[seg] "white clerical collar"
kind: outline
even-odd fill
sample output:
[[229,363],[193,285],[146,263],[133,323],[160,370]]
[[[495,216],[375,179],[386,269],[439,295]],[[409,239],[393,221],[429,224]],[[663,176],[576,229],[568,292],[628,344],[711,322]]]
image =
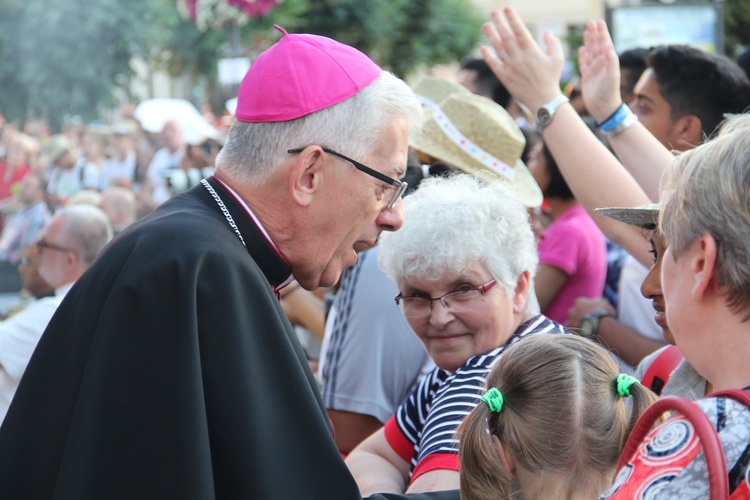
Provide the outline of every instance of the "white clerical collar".
[[[274,249],[280,256],[283,255],[275,244],[266,230],[258,218],[244,200],[228,185],[216,176],[213,176],[213,180],[217,182],[232,195],[235,199],[243,208],[247,214],[251,217],[255,224],[263,234],[268,242],[272,245]],[[291,275],[281,284],[276,288],[277,290],[291,283],[294,279],[293,275]]]
[[251,209],[243,199],[228,185],[220,179],[214,175],[213,179],[220,184],[224,188],[231,193],[231,194],[241,205],[246,212],[252,219],[256,225],[261,231],[265,237],[278,253],[281,254],[278,249],[278,248],[272,240],[260,221]]

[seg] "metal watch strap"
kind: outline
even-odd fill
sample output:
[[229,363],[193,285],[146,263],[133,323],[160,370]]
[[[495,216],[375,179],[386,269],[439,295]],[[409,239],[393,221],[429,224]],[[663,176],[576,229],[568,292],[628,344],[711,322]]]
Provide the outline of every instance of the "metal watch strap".
[[541,106],[537,112],[536,122],[537,128],[540,131],[550,123],[558,107],[562,104],[570,101],[565,95],[561,94]]
[[612,316],[610,312],[605,310],[598,310],[584,317],[581,324],[581,336],[591,339],[595,339],[598,335],[599,328],[601,319],[608,316]]

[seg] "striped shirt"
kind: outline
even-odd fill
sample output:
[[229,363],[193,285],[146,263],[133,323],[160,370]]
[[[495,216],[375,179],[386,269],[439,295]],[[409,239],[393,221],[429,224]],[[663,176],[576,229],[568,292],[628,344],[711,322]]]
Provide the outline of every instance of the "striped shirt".
[[458,426],[477,404],[485,389],[486,378],[507,347],[530,335],[540,333],[566,333],[562,326],[542,315],[538,315],[519,326],[509,340],[502,346],[488,352],[471,357],[454,373],[438,368],[426,375],[385,426],[386,439],[395,452],[405,460],[411,462],[411,481],[429,471],[439,469],[458,470],[458,440],[454,437]]

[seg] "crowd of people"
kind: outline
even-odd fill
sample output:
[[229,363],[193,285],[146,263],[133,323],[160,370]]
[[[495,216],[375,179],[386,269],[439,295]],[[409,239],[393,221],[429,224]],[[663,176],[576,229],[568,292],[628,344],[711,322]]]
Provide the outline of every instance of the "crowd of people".
[[[56,497],[315,498],[720,498],[750,498],[750,409],[740,401],[750,388],[749,342],[750,276],[750,79],[732,59],[685,46],[662,46],[616,54],[605,22],[588,22],[579,54],[580,75],[562,87],[563,52],[560,41],[548,32],[541,47],[511,8],[487,21],[482,58],[463,62],[455,79],[425,75],[410,87],[357,50],[322,36],[286,34],[255,61],[240,86],[234,122],[224,140],[186,144],[179,121],[166,119],[160,136],[151,136],[131,117],[110,125],[71,126],[46,138],[36,122],[3,128],[0,197],[5,219],[0,240],[3,289],[27,291],[0,325],[0,495],[4,498]],[[684,407],[682,398],[692,411],[662,416],[653,409]],[[705,454],[707,427],[719,444]]]

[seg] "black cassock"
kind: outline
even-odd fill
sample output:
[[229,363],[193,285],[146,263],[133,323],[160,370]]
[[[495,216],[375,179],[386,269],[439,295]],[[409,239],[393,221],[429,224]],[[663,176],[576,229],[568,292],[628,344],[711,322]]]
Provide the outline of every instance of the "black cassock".
[[[208,181],[227,209],[226,215],[203,184],[172,199],[115,239],[70,291],[50,323],[31,360],[0,431],[0,499],[59,498],[162,498],[359,499],[357,488],[334,443],[329,420],[303,352],[273,290],[290,276],[290,269],[235,200],[214,180]],[[424,498],[458,498],[455,491]]]

